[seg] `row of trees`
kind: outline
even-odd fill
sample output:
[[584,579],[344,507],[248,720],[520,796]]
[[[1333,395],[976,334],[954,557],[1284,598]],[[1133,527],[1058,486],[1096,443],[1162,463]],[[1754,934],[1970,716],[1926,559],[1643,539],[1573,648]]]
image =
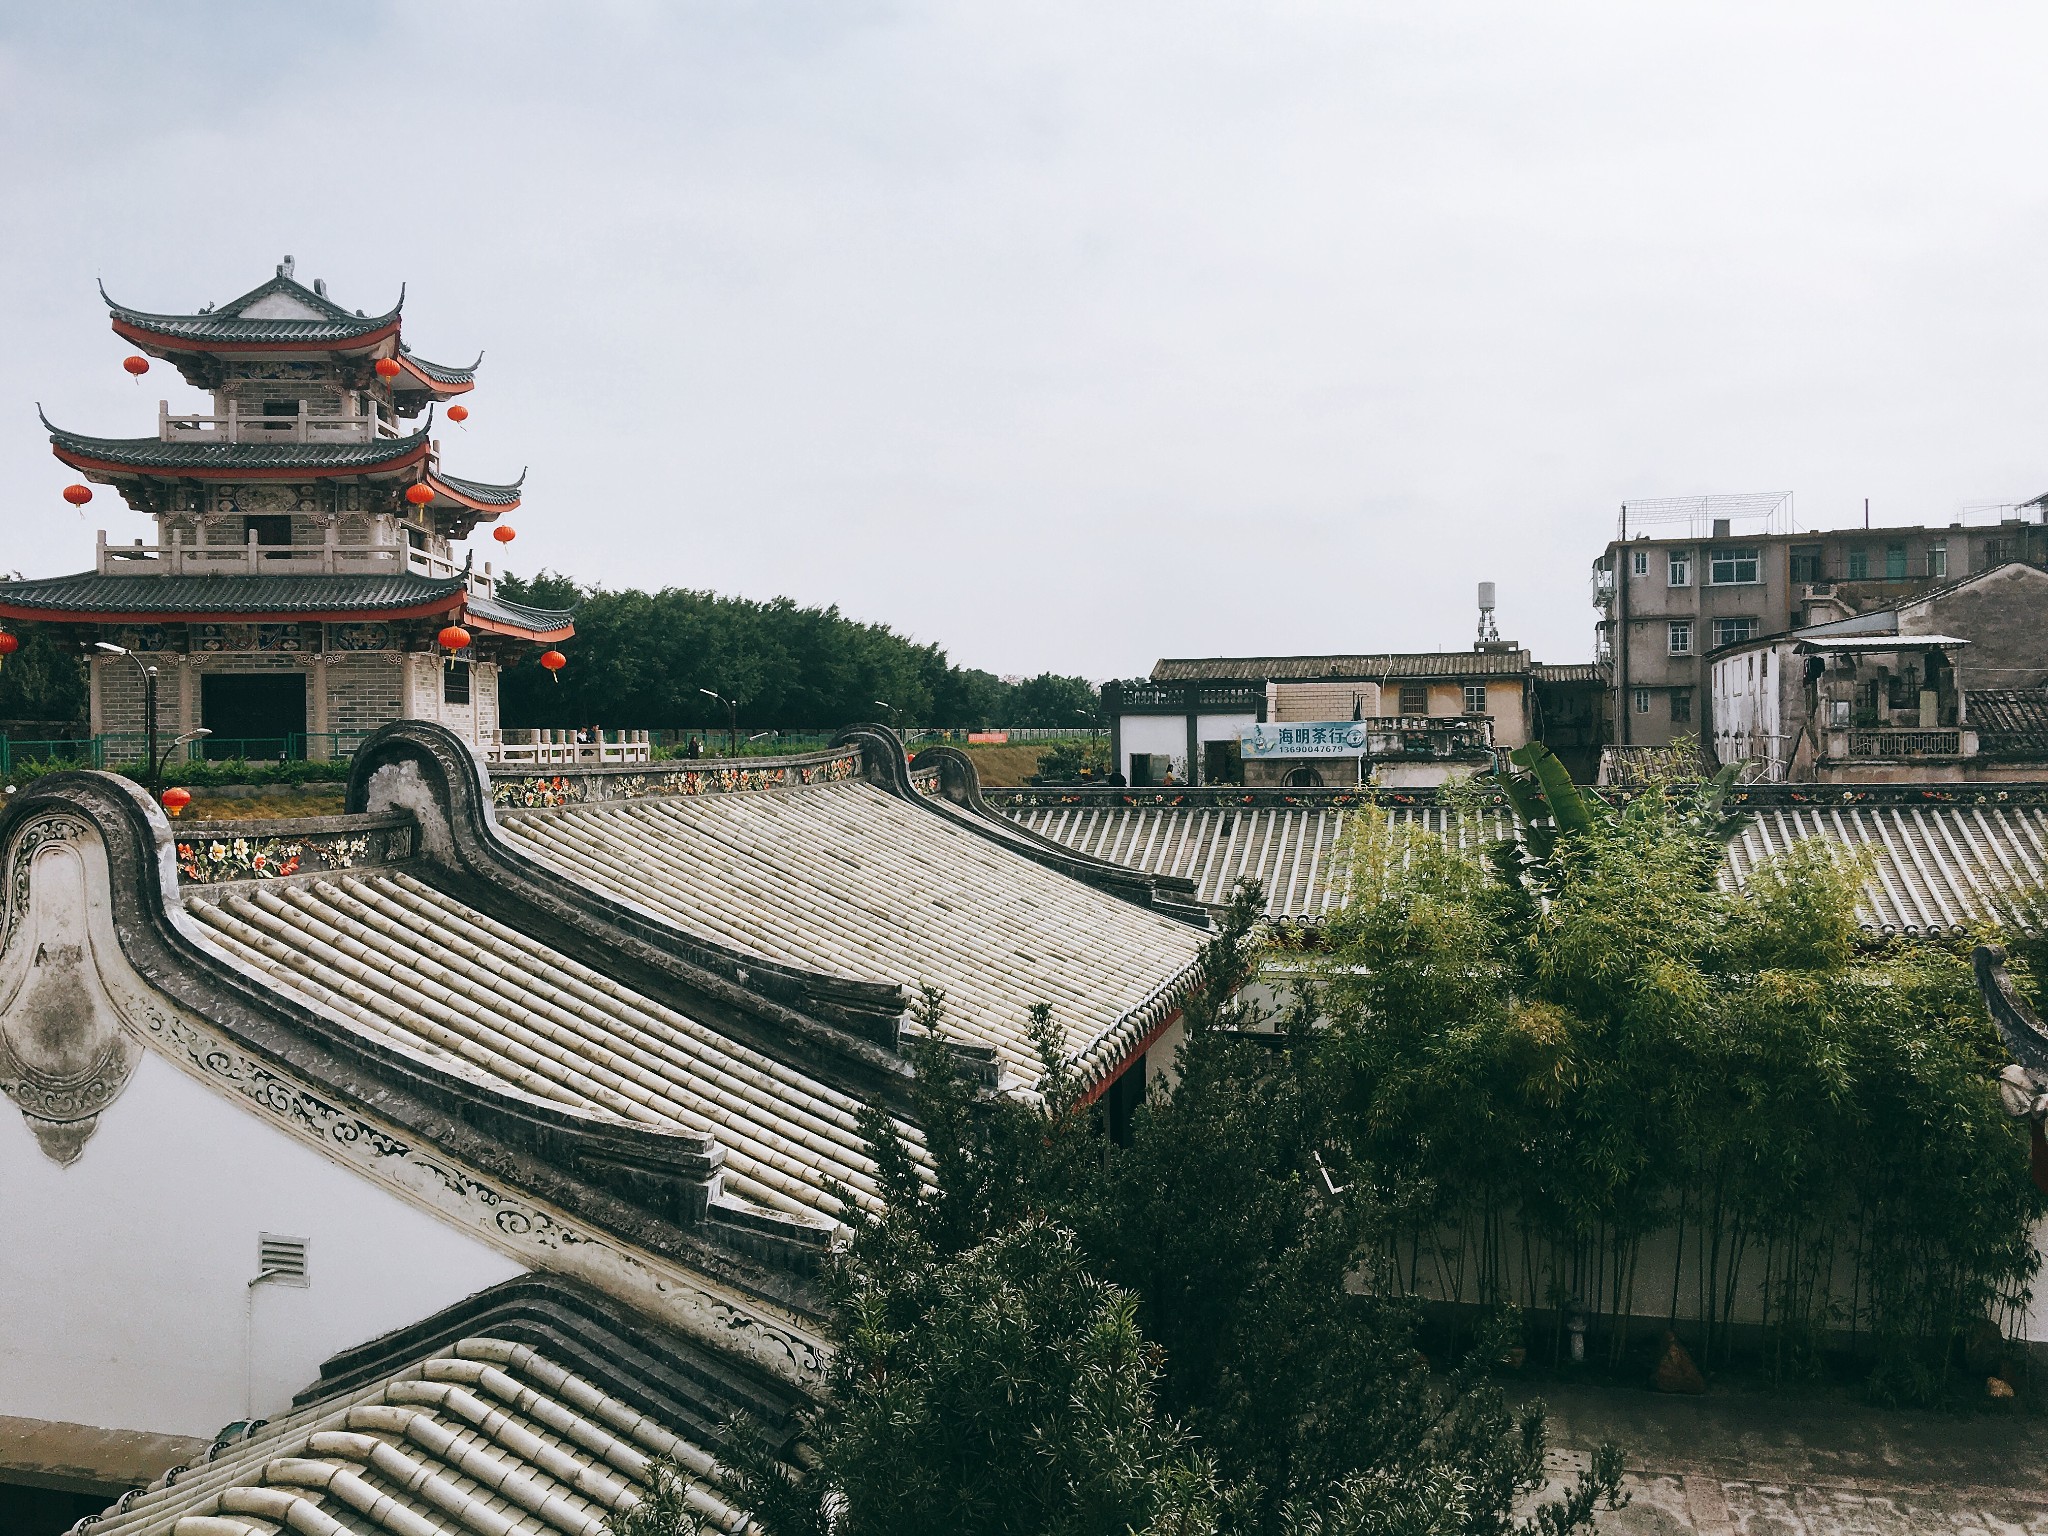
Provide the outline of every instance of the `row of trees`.
[[[567,646],[571,663],[555,678],[540,667],[534,651],[501,679],[501,715],[508,726],[604,726],[718,732],[727,726],[727,711],[700,689],[738,701],[742,730],[837,727],[861,721],[940,727],[994,725],[1087,728],[1103,725],[1098,689],[1086,679],[1050,674],[1018,680],[952,664],[940,646],[915,644],[886,626],[849,620],[835,608],[806,608],[784,597],[762,602],[672,588],[654,592],[584,588],[565,576],[545,572],[529,580],[501,577],[500,592],[511,601],[576,610],[577,638]],[[88,706],[85,676],[74,629],[32,623],[12,626],[23,646],[0,666],[0,720],[83,721]]]
[[499,591],[512,601],[577,611],[569,666],[552,679],[531,656],[505,674],[500,685],[504,721],[512,726],[569,726],[596,723],[639,728],[721,730],[728,724],[725,708],[700,690],[739,701],[741,730],[835,727],[861,721],[952,727],[994,724],[1086,728],[1102,723],[1098,690],[1085,679],[1044,674],[1027,680],[1006,680],[984,671],[953,666],[940,646],[915,644],[884,625],[857,622],[833,608],[801,607],[788,598],[758,601],[674,588],[651,592],[581,587],[568,577],[545,572],[531,579],[501,578]]

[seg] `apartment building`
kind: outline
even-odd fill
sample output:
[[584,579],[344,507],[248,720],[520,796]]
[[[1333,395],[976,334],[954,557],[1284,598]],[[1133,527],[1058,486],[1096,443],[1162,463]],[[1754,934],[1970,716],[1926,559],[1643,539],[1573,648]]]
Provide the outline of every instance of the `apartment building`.
[[1712,738],[1706,656],[1718,649],[1892,606],[1927,589],[2013,561],[2048,568],[2048,497],[2042,497],[1993,524],[1838,529],[1812,532],[1736,532],[1734,518],[1713,517],[1703,539],[1693,527],[1677,538],[1641,533],[1611,541],[1592,567],[1598,658],[1610,666],[1612,731],[1620,746],[1661,746],[1686,737]]

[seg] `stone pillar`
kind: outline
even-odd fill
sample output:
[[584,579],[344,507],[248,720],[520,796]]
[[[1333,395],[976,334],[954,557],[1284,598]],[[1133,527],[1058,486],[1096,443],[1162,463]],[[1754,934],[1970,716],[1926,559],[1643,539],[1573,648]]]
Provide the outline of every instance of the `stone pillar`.
[[[309,707],[308,736],[323,738],[332,730],[329,694],[327,658],[324,648],[312,656],[308,683]],[[308,740],[307,757],[323,759],[332,756],[332,743],[326,739]]]

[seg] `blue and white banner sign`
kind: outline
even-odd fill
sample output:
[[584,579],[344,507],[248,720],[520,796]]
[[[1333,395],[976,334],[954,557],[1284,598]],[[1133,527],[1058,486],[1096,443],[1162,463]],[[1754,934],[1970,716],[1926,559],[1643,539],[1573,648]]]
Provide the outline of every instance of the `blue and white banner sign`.
[[1368,727],[1363,721],[1263,724],[1242,727],[1240,731],[1241,750],[1244,757],[1355,757],[1366,753],[1369,744]]

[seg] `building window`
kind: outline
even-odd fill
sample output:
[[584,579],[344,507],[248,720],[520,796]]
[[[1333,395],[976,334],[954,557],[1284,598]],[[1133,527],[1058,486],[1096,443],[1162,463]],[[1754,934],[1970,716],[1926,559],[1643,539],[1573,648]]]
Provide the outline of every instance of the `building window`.
[[1692,717],[1692,701],[1690,689],[1681,688],[1672,690],[1669,695],[1670,719],[1673,724],[1690,724]]
[[2009,562],[2015,558],[2012,545],[2006,539],[1996,538],[1989,538],[1984,541],[1984,563],[1987,568],[1993,566]]
[[1731,618],[1716,618],[1713,622],[1713,643],[1717,647],[1753,638],[1759,631],[1759,621],[1753,617],[1735,617]]
[[1407,716],[1422,716],[1428,714],[1428,690],[1426,684],[1416,683],[1403,683],[1400,688],[1399,703],[1400,714]]
[[1674,551],[1668,555],[1668,586],[1676,588],[1690,586],[1690,551]]
[[1755,584],[1759,579],[1759,552],[1755,547],[1741,548],[1715,548],[1710,555],[1710,583],[1716,585],[1739,584]]
[[471,700],[471,668],[468,662],[453,659],[443,665],[443,702],[449,704],[468,704]]
[[1300,788],[1319,787],[1324,786],[1324,779],[1317,769],[1306,767],[1298,767],[1288,772],[1284,781],[1287,786]]
[[1905,546],[1901,543],[1887,544],[1885,556],[1886,579],[1895,581],[1905,579],[1907,572],[1907,558]]
[[1690,656],[1693,652],[1693,627],[1690,620],[1668,622],[1668,653],[1673,656]]
[[1800,583],[1818,583],[1824,580],[1823,571],[1823,547],[1818,545],[1792,546],[1790,553],[1791,580]]
[[1946,540],[1935,540],[1930,544],[1927,555],[1927,575],[1931,577],[1947,577],[1948,571]]
[[1650,710],[1650,690],[1646,688],[1638,688],[1633,691],[1633,711],[1638,714],[1648,714]]
[[1869,576],[1869,551],[1861,546],[1849,549],[1847,560],[1848,579],[1854,581],[1866,580]]
[[1635,576],[1647,576],[1649,567],[1649,551],[1641,549],[1633,551],[1632,558],[1632,571]]
[[1483,715],[1487,713],[1486,688],[1482,685],[1467,684],[1463,686],[1464,712],[1469,715]]

